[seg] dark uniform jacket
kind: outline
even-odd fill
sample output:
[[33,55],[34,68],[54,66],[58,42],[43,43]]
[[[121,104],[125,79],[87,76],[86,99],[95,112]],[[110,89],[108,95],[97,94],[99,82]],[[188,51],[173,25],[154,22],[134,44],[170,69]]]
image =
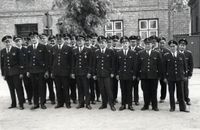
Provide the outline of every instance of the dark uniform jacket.
[[22,73],[25,74],[28,70],[27,69],[28,59],[27,55],[28,57],[27,52],[27,48],[23,47],[20,49],[20,58],[21,64],[20,68]]
[[73,50],[72,59],[72,73],[78,76],[85,76],[89,73],[90,74],[92,74],[92,68],[91,70],[92,60],[92,53],[91,49],[84,47],[82,51],[80,52],[79,53],[79,49],[78,47]]
[[116,64],[117,68],[117,75],[119,75],[119,79],[122,80],[130,80],[134,79],[131,77],[136,76],[136,65],[137,57],[135,52],[129,49],[127,55],[124,54],[123,50],[120,50],[117,54],[117,60]]
[[172,81],[177,81],[184,80],[184,79],[187,75],[187,67],[185,58],[184,54],[183,54],[179,52],[177,52],[177,57],[174,57],[171,52],[170,53],[166,53],[164,56],[164,67],[163,65],[164,73],[164,78],[167,78],[167,80]]
[[149,55],[146,51],[147,50],[143,50],[139,52],[138,56],[137,60],[138,59],[137,69],[138,73],[138,77],[141,79],[157,79],[162,77],[162,64],[161,57],[160,53],[154,50],[152,50],[150,56]]
[[33,49],[33,45],[29,46],[28,47],[28,64],[27,68],[28,66],[28,71],[31,73],[43,73],[47,71],[48,69],[48,65],[47,50],[46,46],[42,44],[38,43],[38,45],[36,49]]
[[96,75],[98,77],[110,77],[111,74],[114,74],[116,69],[115,68],[116,66],[114,61],[115,61],[114,57],[114,53],[111,49],[107,49],[107,47],[104,53],[103,52],[102,54],[100,49],[96,50],[94,58],[93,71],[94,75]]
[[55,45],[52,49],[52,63],[51,61],[52,72],[54,76],[70,76],[71,72],[72,64],[72,48],[64,44],[60,50],[58,47],[58,45]]
[[19,75],[21,72],[20,65],[21,67],[20,58],[20,51],[19,49],[15,47],[11,47],[10,51],[11,52],[7,53],[6,48],[2,49],[1,52],[1,68],[2,76],[10,76]]
[[52,61],[51,57],[52,59],[52,54],[53,46],[49,44],[46,45],[47,51],[47,63],[48,71],[51,72],[52,70],[51,71],[52,66],[51,65],[51,59]]
[[188,50],[186,50],[185,52],[184,50],[185,60],[186,58],[187,70],[187,76],[192,76],[194,64],[193,63],[193,59],[192,52]]

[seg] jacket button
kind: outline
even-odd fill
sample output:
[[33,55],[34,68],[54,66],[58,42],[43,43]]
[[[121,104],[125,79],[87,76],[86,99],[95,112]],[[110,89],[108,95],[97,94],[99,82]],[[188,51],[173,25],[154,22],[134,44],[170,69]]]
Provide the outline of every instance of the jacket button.
[[35,58],[35,56],[32,57]]
[[32,65],[35,66],[35,64]]
[[60,66],[60,63],[58,63],[58,66]]
[[126,71],[125,69],[124,71]]
[[103,67],[100,68],[103,69]]
[[150,69],[147,70],[150,71]]
[[7,68],[10,69],[10,67]]
[[176,72],[175,72],[176,74],[178,73]]
[[82,66],[79,66],[80,69]]

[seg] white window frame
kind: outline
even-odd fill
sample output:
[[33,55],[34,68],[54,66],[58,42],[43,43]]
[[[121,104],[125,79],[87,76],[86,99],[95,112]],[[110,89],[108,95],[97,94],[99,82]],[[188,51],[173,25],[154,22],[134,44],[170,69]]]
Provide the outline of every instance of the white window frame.
[[[121,35],[122,37],[124,33],[123,30],[124,30],[123,25],[123,20],[112,20],[106,24],[105,27],[105,35],[107,38],[108,34],[116,35],[117,33],[121,33]],[[121,24],[121,28],[119,29],[116,28],[116,24],[119,23]],[[113,28],[109,30],[107,27],[107,25],[109,25],[110,23],[112,27]]]
[[[143,40],[145,38],[141,36],[143,35],[140,35],[144,32],[147,32],[147,37],[150,37],[151,36],[151,32],[155,32],[157,37],[159,33],[158,34],[159,27],[158,22],[159,24],[159,19],[139,19],[139,23],[138,21],[139,25],[139,34]],[[141,24],[142,22],[146,22],[147,28],[141,28]],[[155,28],[151,28],[151,22],[156,22],[156,27]]]

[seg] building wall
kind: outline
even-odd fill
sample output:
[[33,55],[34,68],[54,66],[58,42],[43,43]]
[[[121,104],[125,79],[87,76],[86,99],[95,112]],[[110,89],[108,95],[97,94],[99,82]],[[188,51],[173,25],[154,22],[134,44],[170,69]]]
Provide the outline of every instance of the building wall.
[[[138,35],[138,19],[155,18],[159,18],[159,36],[164,36],[171,40],[173,34],[188,33],[189,28],[187,20],[184,20],[184,18],[188,19],[188,17],[182,17],[189,12],[185,12],[185,14],[179,14],[173,17],[169,15],[169,3],[167,2],[171,2],[174,0],[113,0],[113,6],[114,10],[108,14],[110,20],[123,20],[124,26],[124,35]],[[38,23],[38,33],[42,33],[45,27],[43,21],[44,14],[48,11],[52,17],[53,21],[51,29],[53,30],[53,34],[56,34],[58,31],[56,24],[58,19],[62,16],[63,12],[59,10],[51,10],[53,0],[0,0],[1,4],[0,9],[0,39],[6,34],[10,34],[12,35],[16,34],[15,24],[19,24]],[[98,33],[99,34],[104,34],[104,27],[100,27]],[[176,17],[177,21],[173,21]],[[173,24],[177,22],[179,24]]]

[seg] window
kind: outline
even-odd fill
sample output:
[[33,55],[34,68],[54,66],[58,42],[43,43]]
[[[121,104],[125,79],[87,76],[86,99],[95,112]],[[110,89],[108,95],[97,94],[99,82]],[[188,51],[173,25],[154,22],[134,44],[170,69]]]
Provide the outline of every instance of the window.
[[38,32],[38,28],[37,24],[17,24],[15,25],[16,29],[16,34],[22,36],[22,37],[26,37],[30,34],[28,33],[35,31],[33,32]]
[[143,20],[139,20],[139,35],[140,35],[142,39],[144,39],[153,35],[159,36],[158,35],[158,19],[141,19]]
[[108,25],[105,25],[105,36],[108,37],[106,36],[118,35],[119,37],[123,36],[123,21],[121,20],[114,20],[116,21],[111,21],[106,24]]

